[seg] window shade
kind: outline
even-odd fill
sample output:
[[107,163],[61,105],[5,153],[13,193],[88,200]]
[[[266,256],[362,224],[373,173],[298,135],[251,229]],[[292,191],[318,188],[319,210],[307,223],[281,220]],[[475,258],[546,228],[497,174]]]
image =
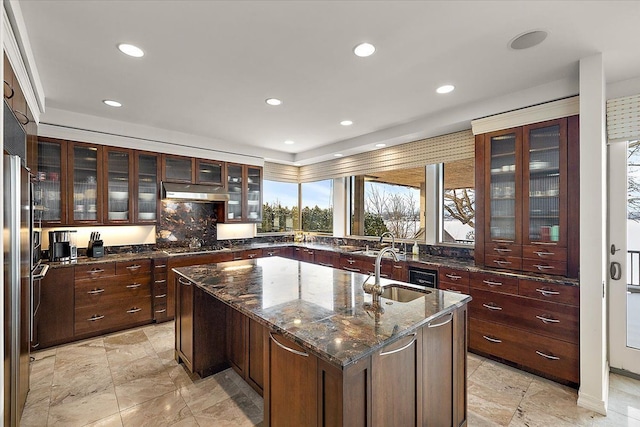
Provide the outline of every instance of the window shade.
[[610,142],[634,140],[640,139],[640,94],[632,96],[614,99],[607,101],[607,129],[608,139]]

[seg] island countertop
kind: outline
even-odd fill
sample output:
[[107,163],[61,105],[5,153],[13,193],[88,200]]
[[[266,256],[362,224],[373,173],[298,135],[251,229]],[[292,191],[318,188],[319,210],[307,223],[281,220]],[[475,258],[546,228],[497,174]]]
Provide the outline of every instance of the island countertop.
[[[471,300],[470,296],[432,289],[425,295],[410,302],[402,303],[381,298],[382,313],[377,316],[365,308],[365,302],[371,302],[371,296],[362,291],[362,285],[368,276],[323,266],[277,257],[255,259],[175,268],[175,272],[187,279],[209,294],[274,331],[282,334],[333,365],[343,368],[414,331],[436,318],[466,304]],[[382,278],[382,286],[399,282]],[[416,287],[407,283],[400,283],[407,287]]]

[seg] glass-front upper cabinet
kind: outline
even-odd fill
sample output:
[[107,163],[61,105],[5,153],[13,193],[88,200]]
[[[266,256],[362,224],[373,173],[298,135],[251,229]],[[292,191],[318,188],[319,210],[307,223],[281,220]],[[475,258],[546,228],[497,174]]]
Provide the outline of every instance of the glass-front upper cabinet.
[[227,221],[240,221],[244,218],[243,195],[243,173],[244,165],[227,163],[227,181],[229,197],[229,201],[227,203]]
[[224,178],[225,176],[225,163],[220,161],[211,160],[197,159],[196,176],[196,183],[201,184],[207,184],[224,186],[225,182]]
[[35,182],[34,189],[34,218],[36,222],[41,222],[45,226],[66,224],[66,201],[64,198],[66,186],[66,173],[67,147],[66,142],[44,138],[38,138],[38,162],[37,171],[34,178]]
[[70,210],[73,223],[96,223],[101,221],[101,215],[102,209],[100,197],[100,187],[102,183],[102,150],[98,147],[80,143],[72,143],[68,147],[69,151],[72,186],[71,206]]
[[163,181],[192,183],[195,182],[194,171],[194,158],[172,155],[162,154],[163,164],[162,172],[163,176]]
[[106,159],[106,178],[107,188],[105,202],[107,214],[104,222],[113,223],[131,222],[131,211],[132,197],[130,177],[133,177],[133,165],[131,151],[129,150],[107,149],[103,152]]
[[524,134],[525,176],[523,192],[525,193],[524,208],[525,219],[524,224],[528,224],[528,229],[524,230],[524,244],[564,245],[566,233],[566,169],[567,165],[566,152],[566,128],[565,121],[554,121],[525,127]]
[[159,190],[158,186],[159,166],[159,156],[152,153],[148,153],[136,152],[135,170],[134,174],[137,180],[137,202],[135,202],[136,222],[140,223],[151,222],[156,222],[158,214],[158,200]]
[[247,220],[254,222],[262,222],[262,168],[260,167],[247,166],[247,178],[246,182],[247,198]]

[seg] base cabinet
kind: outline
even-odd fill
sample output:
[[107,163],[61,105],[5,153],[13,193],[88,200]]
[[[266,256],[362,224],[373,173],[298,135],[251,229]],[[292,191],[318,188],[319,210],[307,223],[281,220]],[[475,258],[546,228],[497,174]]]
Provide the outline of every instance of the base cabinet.
[[74,336],[74,268],[64,268],[50,269],[44,278],[41,282],[41,288],[39,314],[37,331],[38,335],[39,350],[40,349],[72,341]]

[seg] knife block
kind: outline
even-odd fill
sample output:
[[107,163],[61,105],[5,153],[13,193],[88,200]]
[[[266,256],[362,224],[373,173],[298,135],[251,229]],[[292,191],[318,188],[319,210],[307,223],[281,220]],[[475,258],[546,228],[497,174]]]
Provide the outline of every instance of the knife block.
[[101,240],[90,240],[88,244],[87,251],[87,256],[90,257],[98,258],[104,256],[104,250],[103,241]]

